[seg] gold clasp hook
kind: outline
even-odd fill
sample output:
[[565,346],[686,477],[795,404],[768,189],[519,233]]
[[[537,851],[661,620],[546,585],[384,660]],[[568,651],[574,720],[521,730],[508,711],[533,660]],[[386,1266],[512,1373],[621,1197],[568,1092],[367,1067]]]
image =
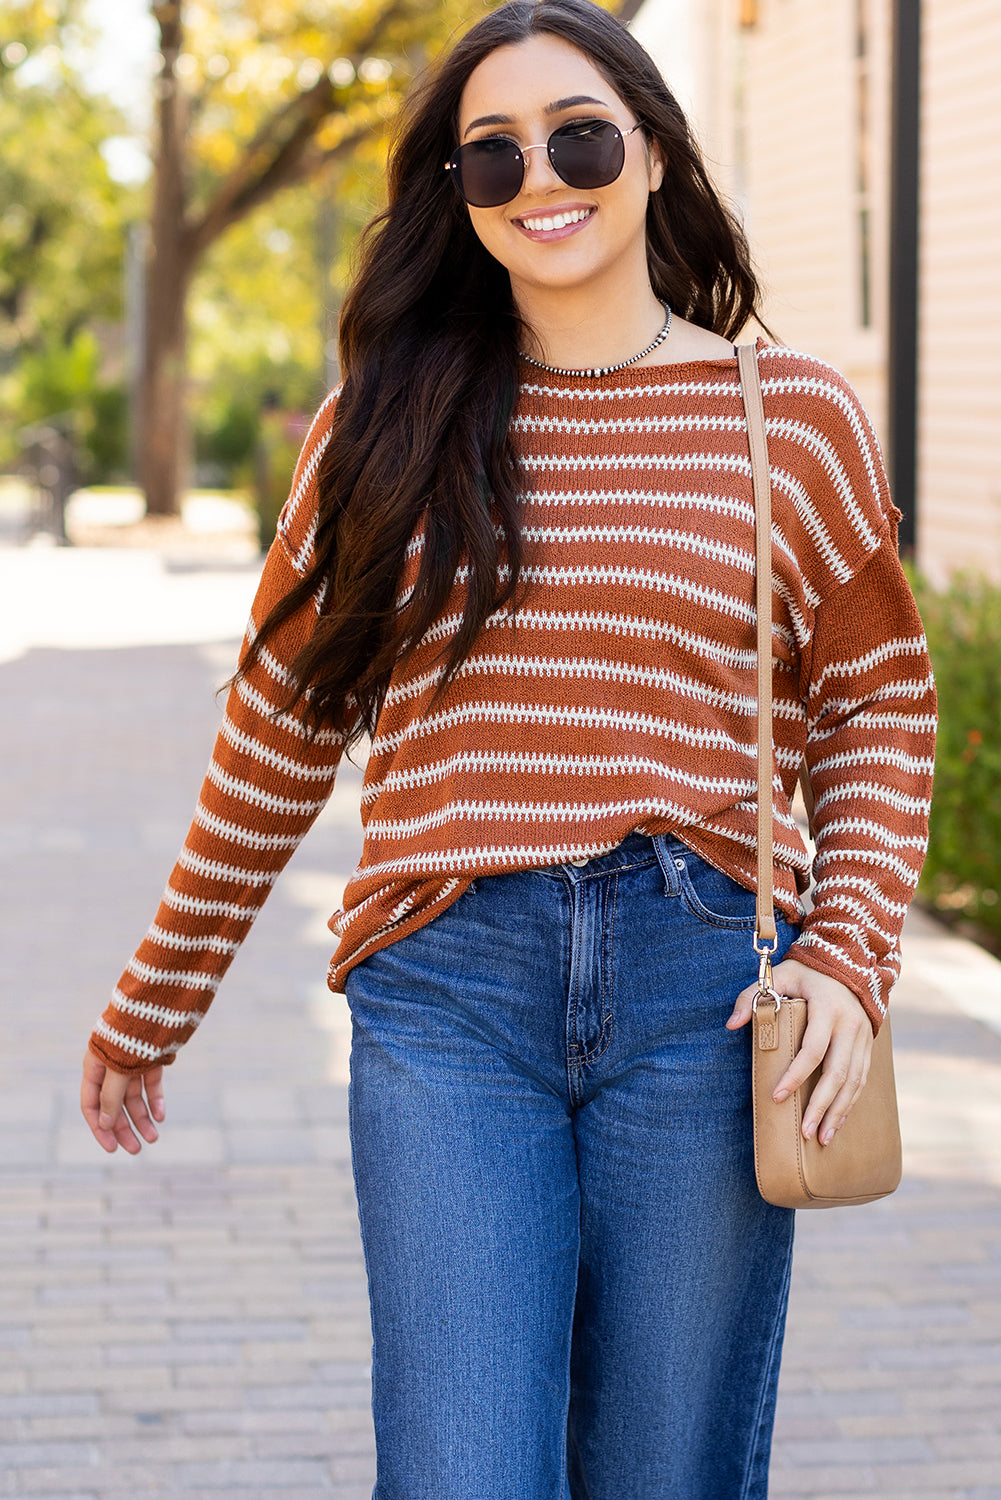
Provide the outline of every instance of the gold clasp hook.
[[777,1015],[780,1004],[780,998],[774,989],[771,959],[778,946],[777,936],[769,948],[761,939],[756,929],[753,940],[755,952],[759,955],[758,988],[751,1007],[756,1011],[759,998],[775,1001]]

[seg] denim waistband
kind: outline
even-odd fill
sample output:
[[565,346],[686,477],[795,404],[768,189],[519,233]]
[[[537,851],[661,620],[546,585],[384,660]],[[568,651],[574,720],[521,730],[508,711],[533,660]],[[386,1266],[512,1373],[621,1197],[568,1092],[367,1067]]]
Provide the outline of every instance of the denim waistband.
[[658,861],[663,865],[665,856],[692,852],[683,841],[672,835],[651,836],[633,831],[616,848],[581,863],[567,862],[541,869],[536,873],[561,877],[579,878],[603,874],[607,871],[620,870]]

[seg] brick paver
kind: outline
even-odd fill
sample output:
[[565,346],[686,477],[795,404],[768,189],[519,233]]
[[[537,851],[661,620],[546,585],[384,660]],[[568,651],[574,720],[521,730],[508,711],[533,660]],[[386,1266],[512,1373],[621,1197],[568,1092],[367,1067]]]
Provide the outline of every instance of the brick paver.
[[[369,1500],[373,1469],[368,1393],[369,1329],[345,1125],[349,1031],[344,1003],[324,985],[331,938],[324,925],[358,851],[358,770],[345,766],[333,801],[281,880],[197,1038],[167,1075],[168,1116],[160,1143],[137,1159],[102,1156],[77,1115],[79,1053],[108,986],[145,927],[190,813],[219,709],[211,694],[227,672],[253,587],[255,566],[228,555],[222,568],[196,556],[0,548],[0,594],[25,623],[1,640],[4,891],[2,969],[6,1035],[0,1071],[0,1496],[111,1500],[148,1496],[272,1500]],[[921,918],[915,924],[894,1022],[908,1174],[895,1198],[860,1210],[802,1215],[773,1471],[773,1500],[840,1500],[868,1494],[905,1500],[1001,1500],[1001,1033],[1001,969]]]

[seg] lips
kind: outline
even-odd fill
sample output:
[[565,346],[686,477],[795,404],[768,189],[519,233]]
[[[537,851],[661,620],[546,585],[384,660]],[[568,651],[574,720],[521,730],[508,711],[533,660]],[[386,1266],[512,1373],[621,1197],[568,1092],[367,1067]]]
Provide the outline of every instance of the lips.
[[592,205],[578,207],[568,206],[543,213],[523,214],[513,221],[527,235],[533,239],[546,240],[562,238],[575,232],[593,216],[595,209]]

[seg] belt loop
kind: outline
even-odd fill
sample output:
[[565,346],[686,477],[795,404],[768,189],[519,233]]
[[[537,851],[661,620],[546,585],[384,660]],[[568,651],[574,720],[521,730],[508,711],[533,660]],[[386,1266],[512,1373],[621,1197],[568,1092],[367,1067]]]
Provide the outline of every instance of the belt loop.
[[669,847],[668,837],[664,835],[655,835],[652,840],[657,859],[664,877],[665,885],[665,896],[678,896],[681,891],[681,880],[680,873]]

